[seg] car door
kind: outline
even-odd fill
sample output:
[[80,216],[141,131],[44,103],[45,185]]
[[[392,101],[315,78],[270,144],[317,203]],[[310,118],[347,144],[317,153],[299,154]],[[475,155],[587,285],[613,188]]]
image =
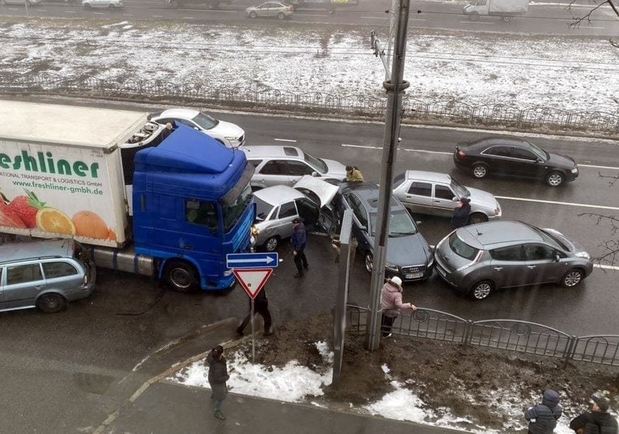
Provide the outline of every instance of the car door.
[[458,202],[458,195],[452,190],[451,186],[439,183],[434,184],[433,209],[433,214],[442,217],[452,217],[456,206]]
[[8,309],[13,308],[30,307],[34,307],[36,298],[40,292],[45,291],[46,285],[39,262],[35,262],[16,265],[11,265],[6,267],[6,277],[4,289],[4,307]]
[[300,198],[295,200],[295,202],[299,216],[304,223],[307,228],[311,227],[313,228],[317,228],[320,216],[320,211],[319,206],[310,200],[306,198]]
[[487,267],[487,276],[495,283],[497,288],[523,286],[526,282],[525,277],[526,265],[522,245],[517,245],[494,249],[489,252],[491,257],[490,263]]
[[510,156],[511,152],[510,151],[511,146],[497,145],[493,145],[482,152],[483,160],[489,165],[490,171],[494,173],[509,174],[513,172],[514,168],[512,165],[512,160]]
[[288,173],[288,168],[285,160],[279,160],[275,159],[266,162],[259,171],[260,172],[254,174],[253,179],[255,183],[261,187],[267,187],[275,185],[292,185]]
[[265,4],[265,8],[263,14],[263,16],[269,17],[273,17],[275,14],[276,8],[276,4],[270,2]]
[[369,217],[366,210],[354,194],[344,194],[344,200],[348,206],[353,212],[353,223],[352,231],[353,237],[358,241],[358,249],[363,252],[369,251],[373,253],[373,242],[369,234]]
[[510,157],[512,158],[514,170],[513,175],[525,177],[538,178],[543,177],[547,169],[546,165],[538,161],[538,157],[534,153],[527,149],[515,146],[511,148]]
[[274,228],[273,233],[279,235],[281,239],[288,238],[292,236],[293,230],[292,221],[299,216],[295,201],[289,201],[291,202],[286,202],[280,205],[276,220],[273,223]]
[[422,214],[433,214],[432,193],[433,185],[429,182],[416,180],[412,180],[404,191],[406,191],[402,198],[403,203],[414,215],[415,213]]
[[559,260],[566,255],[548,245],[536,243],[524,244],[524,249],[526,260],[526,284],[532,285],[557,282],[567,270],[565,263]]

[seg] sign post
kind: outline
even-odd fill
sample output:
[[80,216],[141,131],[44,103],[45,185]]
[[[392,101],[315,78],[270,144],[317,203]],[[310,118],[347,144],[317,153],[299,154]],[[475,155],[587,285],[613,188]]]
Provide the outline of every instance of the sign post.
[[254,300],[256,296],[264,286],[273,272],[273,268],[277,267],[279,262],[277,253],[241,253],[239,254],[227,254],[226,259],[228,268],[232,268],[232,271],[238,281],[251,299],[251,310],[250,315],[252,327],[252,363],[255,363],[255,344],[254,321]]

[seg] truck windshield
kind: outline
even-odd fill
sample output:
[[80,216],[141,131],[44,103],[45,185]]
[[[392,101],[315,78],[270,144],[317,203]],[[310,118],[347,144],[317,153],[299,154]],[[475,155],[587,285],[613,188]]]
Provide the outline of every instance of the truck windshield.
[[226,205],[222,205],[222,209],[224,222],[224,232],[227,232],[235,226],[246,207],[251,200],[252,196],[252,192],[250,184],[248,184],[235,200]]

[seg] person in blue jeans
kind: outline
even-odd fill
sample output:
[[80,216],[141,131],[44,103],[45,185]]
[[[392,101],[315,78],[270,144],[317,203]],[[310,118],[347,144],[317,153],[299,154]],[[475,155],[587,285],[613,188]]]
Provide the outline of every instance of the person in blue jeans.
[[214,412],[215,417],[221,420],[225,420],[226,418],[221,409],[223,402],[226,399],[228,392],[226,383],[230,377],[227,370],[227,362],[223,354],[224,350],[222,346],[218,345],[210,351],[207,357],[207,361],[209,365],[208,379],[212,392],[211,398],[214,402],[215,414]]
[[304,252],[307,242],[307,236],[304,224],[300,220],[298,217],[293,220],[293,233],[291,239],[293,246],[293,252],[294,262],[298,271],[294,276],[296,279],[304,276],[304,270],[308,270],[309,267],[307,259]]

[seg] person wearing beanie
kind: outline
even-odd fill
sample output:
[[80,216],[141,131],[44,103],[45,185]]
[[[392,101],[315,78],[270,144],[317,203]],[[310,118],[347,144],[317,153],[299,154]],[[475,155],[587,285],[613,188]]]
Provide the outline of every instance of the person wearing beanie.
[[526,410],[524,416],[527,421],[529,421],[528,430],[528,434],[552,434],[556,426],[558,420],[562,414],[562,408],[559,404],[560,398],[559,393],[551,389],[545,389],[542,394],[542,402],[539,404],[533,405]]
[[401,309],[416,310],[416,306],[411,303],[403,303],[402,298],[402,281],[399,277],[395,276],[388,279],[382,288],[381,293],[382,310],[381,327],[382,336],[386,338],[391,337],[391,331],[394,321],[400,314]]
[[452,229],[456,229],[467,225],[469,216],[471,211],[470,199],[465,197],[461,197],[459,201],[454,210],[454,213],[451,222]]
[[597,392],[591,397],[592,411],[583,413],[575,418],[570,423],[570,428],[574,430],[577,434],[619,434],[618,425],[617,420],[608,413],[610,405],[610,400],[601,393]]

